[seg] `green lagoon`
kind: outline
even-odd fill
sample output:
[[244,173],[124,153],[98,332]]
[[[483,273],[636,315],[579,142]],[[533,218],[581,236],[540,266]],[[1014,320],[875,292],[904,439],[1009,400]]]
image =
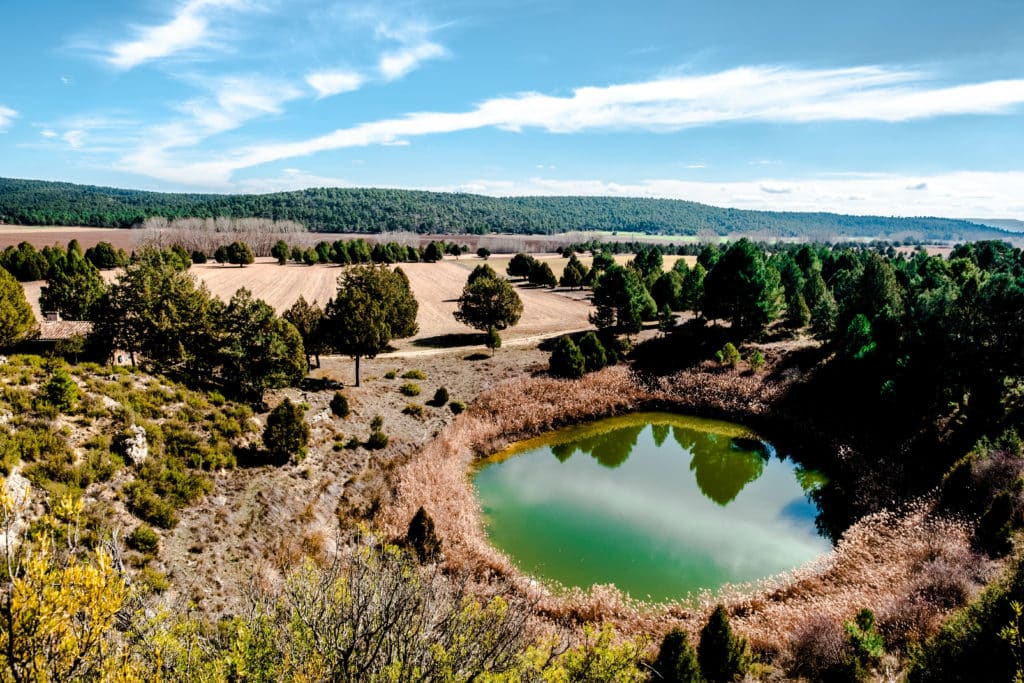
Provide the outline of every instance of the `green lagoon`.
[[544,581],[585,588],[595,583],[612,583],[637,598],[656,601],[681,599],[702,589],[716,589],[724,584],[758,580],[801,565],[830,550],[831,544],[817,533],[814,522],[817,509],[807,494],[822,483],[820,476],[776,455],[771,444],[748,438],[748,430],[732,423],[661,413],[638,413],[560,430],[516,445],[482,462],[472,479],[480,499],[490,540],[528,573]]

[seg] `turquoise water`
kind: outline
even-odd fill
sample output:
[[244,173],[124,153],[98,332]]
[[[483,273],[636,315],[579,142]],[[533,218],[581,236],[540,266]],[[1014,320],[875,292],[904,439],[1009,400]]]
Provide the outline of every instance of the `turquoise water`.
[[830,543],[816,532],[814,521],[817,510],[806,494],[822,482],[819,476],[776,456],[771,444],[745,437],[747,430],[736,424],[661,413],[640,413],[565,429],[522,443],[487,460],[473,476],[491,541],[508,554],[524,571],[543,580],[584,588],[596,583],[611,583],[635,597],[657,601],[685,598],[689,593],[767,577],[803,564],[830,549]]

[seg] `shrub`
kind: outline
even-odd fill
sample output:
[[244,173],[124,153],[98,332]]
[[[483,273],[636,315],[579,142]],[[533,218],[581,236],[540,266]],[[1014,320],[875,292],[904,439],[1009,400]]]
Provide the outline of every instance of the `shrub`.
[[54,371],[47,383],[43,388],[43,393],[45,401],[58,410],[64,412],[72,410],[77,403],[79,395],[78,387],[65,368],[61,367]]
[[419,385],[410,382],[402,385],[400,392],[404,395],[408,397],[412,397],[417,396],[421,393],[421,389]]
[[162,593],[170,588],[170,580],[166,574],[148,566],[142,568],[139,574],[139,578],[142,584],[155,593]]
[[158,550],[160,538],[158,534],[145,524],[139,524],[125,540],[127,545],[131,548],[145,554],[155,554]]
[[698,649],[698,659],[702,674],[709,683],[730,683],[745,673],[749,665],[749,655],[746,641],[733,633],[724,606],[718,604],[701,633]]
[[173,528],[179,521],[172,505],[158,497],[152,487],[146,481],[136,480],[125,485],[123,492],[126,498],[126,506],[132,514],[161,528],[168,529]]
[[715,359],[721,364],[731,367],[735,367],[737,363],[741,360],[741,356],[737,348],[731,342],[727,342],[720,350],[715,353]]
[[423,417],[424,413],[424,406],[420,404],[414,403],[408,403],[402,410],[403,413],[414,417],[419,418]]
[[365,444],[366,449],[377,450],[387,447],[389,440],[388,436],[378,429],[371,432],[371,433]]
[[607,356],[604,347],[595,333],[591,331],[586,333],[581,339],[578,345],[584,361],[584,368],[586,372],[593,372],[604,368],[608,363]]
[[344,418],[348,417],[350,413],[350,409],[347,397],[339,391],[336,391],[330,403],[330,407],[333,414],[340,418]]
[[435,392],[433,399],[428,403],[435,407],[443,407],[449,400],[449,393],[445,387],[439,387]]
[[449,403],[449,407],[453,414],[459,414],[465,411],[467,406],[465,402],[461,400],[454,400]]
[[286,398],[269,414],[263,436],[263,442],[267,449],[272,455],[282,458],[293,456],[299,461],[305,456],[310,432],[309,427],[303,418],[305,410],[301,405],[292,403],[290,399]]
[[748,363],[751,369],[756,372],[764,366],[765,360],[763,353],[758,349],[752,352],[748,359]]
[[411,520],[407,531],[406,542],[413,550],[421,563],[437,558],[441,550],[441,544],[436,534],[433,520],[421,505]]
[[397,372],[393,370],[392,370],[385,372],[384,377],[386,379],[395,379],[397,376]]
[[427,375],[422,371],[417,369],[413,369],[406,372],[400,376],[404,379],[427,380]]
[[584,373],[584,359],[580,350],[570,337],[564,335],[557,342],[549,360],[549,373],[555,377],[572,378],[580,378]]
[[704,683],[693,647],[689,643],[686,633],[678,628],[674,628],[665,635],[656,658],[651,666],[656,675],[652,680],[680,683]]

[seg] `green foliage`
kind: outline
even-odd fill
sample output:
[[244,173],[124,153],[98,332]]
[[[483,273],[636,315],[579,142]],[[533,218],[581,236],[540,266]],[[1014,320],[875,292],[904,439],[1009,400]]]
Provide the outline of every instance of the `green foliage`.
[[400,387],[400,391],[404,396],[411,397],[418,396],[421,392],[421,387],[417,384],[411,382],[407,382]]
[[926,240],[1000,239],[1005,233],[965,221],[934,218],[890,218],[813,213],[769,212],[719,208],[680,200],[613,197],[522,197],[500,198],[468,194],[361,188],[320,188],[260,195],[170,194],[28,180],[0,179],[0,220],[11,224],[131,227],[147,216],[210,217],[258,217],[297,221],[315,231],[348,231],[354,228],[367,232],[406,231],[421,233],[518,233],[541,234],[587,230],[622,231],[691,235],[708,230],[720,235],[753,232],[788,237],[825,233],[850,236],[918,233]]
[[356,359],[356,385],[359,386],[359,358],[374,357],[386,348],[391,339],[411,336],[417,332],[416,317],[418,304],[412,294],[407,278],[399,268],[393,271],[384,266],[359,266],[346,269],[339,279],[337,294],[327,305],[325,311],[325,342],[331,349]]
[[549,372],[552,376],[572,379],[582,377],[585,371],[585,363],[583,355],[571,337],[563,336],[558,339],[549,360]]
[[1004,556],[1013,548],[1012,540],[1017,523],[1018,514],[1016,502],[1017,496],[1015,491],[1002,491],[993,499],[991,504],[982,516],[977,526],[975,537],[977,544],[988,553],[994,556]]
[[299,462],[306,454],[310,431],[309,426],[304,419],[305,408],[301,405],[292,403],[289,398],[285,398],[282,402],[271,411],[267,418],[266,426],[263,433],[263,443],[272,456],[279,458],[286,458],[293,457]]
[[634,270],[612,265],[604,272],[594,291],[593,301],[596,311],[590,317],[591,322],[601,330],[609,330],[619,334],[634,334],[640,331],[645,312],[645,303],[649,296]]
[[278,260],[279,265],[284,265],[287,263],[290,253],[290,249],[287,243],[283,240],[279,240],[271,247],[271,255]]
[[743,675],[749,666],[750,658],[746,641],[732,632],[727,614],[723,605],[717,605],[708,622],[702,630],[698,647],[698,659],[703,676],[710,683],[730,683]]
[[441,541],[436,535],[434,521],[421,505],[410,521],[405,540],[407,545],[412,549],[421,563],[436,560],[441,554]]
[[704,679],[701,674],[695,651],[688,641],[686,633],[678,628],[674,628],[665,635],[657,655],[651,666],[653,673],[650,680],[668,683],[703,683]]
[[501,348],[502,342],[501,336],[496,327],[492,326],[487,329],[486,333],[485,346],[492,350],[492,354],[497,349]]
[[449,403],[449,407],[453,414],[459,414],[465,411],[467,405],[464,401],[458,400],[454,400]]
[[529,255],[522,253],[517,253],[511,258],[506,270],[507,274],[511,277],[516,278],[521,278],[525,279],[529,277],[536,259]]
[[282,314],[282,318],[291,324],[298,332],[301,338],[308,365],[310,354],[315,356],[319,368],[319,357],[323,349],[323,333],[322,326],[324,318],[324,312],[316,302],[309,304],[301,294],[292,306]]
[[722,348],[715,353],[715,360],[721,364],[731,367],[735,367],[742,359],[741,355],[735,345],[728,341]]
[[221,322],[224,338],[218,354],[223,375],[230,379],[240,397],[260,401],[265,390],[297,384],[306,374],[308,367],[300,333],[289,322],[275,315],[273,309],[263,301],[253,298],[249,290],[242,288],[235,293],[224,312]]
[[243,267],[254,262],[254,255],[249,245],[244,242],[235,241],[227,247],[227,259],[229,263]]
[[748,363],[753,371],[757,372],[765,365],[765,358],[760,349],[755,349],[748,358]]
[[78,386],[64,367],[59,367],[54,370],[49,379],[42,389],[43,398],[47,403],[62,412],[71,412],[78,403],[79,395],[79,390]]
[[490,265],[486,263],[476,266],[467,278],[466,284],[469,285],[482,278],[498,279],[498,275]]
[[466,284],[458,301],[458,307],[454,314],[456,320],[473,328],[486,331],[491,328],[503,330],[518,323],[523,311],[523,304],[514,287],[506,280],[501,278],[482,277]]
[[417,369],[413,369],[405,372],[401,375],[402,379],[419,380],[427,380],[427,374],[421,370]]
[[48,276],[46,285],[41,289],[39,301],[40,307],[43,311],[57,311],[66,320],[91,320],[94,312],[106,290],[106,285],[96,267],[84,257],[76,241],[72,240],[69,244],[66,253],[53,261]]
[[386,379],[395,379],[398,375],[397,371],[393,370],[388,370],[390,371],[385,372],[384,377]]
[[557,285],[557,281],[549,264],[543,261],[534,260],[531,264],[528,280],[530,284],[541,287],[553,288]]
[[341,391],[336,391],[330,402],[330,408],[333,414],[342,419],[347,418],[350,413],[350,406],[347,398]]
[[0,268],[0,349],[11,346],[25,338],[35,328],[36,322],[31,308],[25,296],[23,287],[18,282],[7,270]]
[[729,320],[735,333],[742,335],[751,335],[759,333],[776,318],[781,309],[782,291],[779,272],[767,262],[763,250],[746,239],[741,239],[731,246],[715,264],[704,280],[704,293],[702,311],[708,318]]
[[438,388],[429,404],[435,407],[443,407],[449,400],[449,391],[443,386]]
[[424,405],[410,402],[402,409],[402,413],[417,418],[422,418],[424,415]]
[[609,364],[605,349],[597,335],[593,331],[585,333],[580,339],[578,346],[583,358],[585,372],[594,372],[600,370]]
[[128,547],[144,554],[156,554],[159,546],[160,539],[159,535],[148,526],[144,524],[140,524],[126,537],[125,541]]
[[584,284],[586,280],[587,272],[581,261],[577,258],[575,253],[572,253],[559,281],[560,286],[568,288],[581,288]]
[[859,611],[854,620],[845,623],[844,627],[847,637],[847,643],[851,653],[847,666],[850,678],[857,681],[862,681],[868,678],[870,670],[878,666],[884,653],[884,643],[880,634],[876,631],[874,614],[870,609],[864,608]]
[[381,429],[371,430],[370,435],[364,445],[368,450],[379,450],[387,447],[389,442],[389,438]]
[[488,259],[491,254],[489,249],[483,247],[479,247],[476,251],[476,255],[484,260]]

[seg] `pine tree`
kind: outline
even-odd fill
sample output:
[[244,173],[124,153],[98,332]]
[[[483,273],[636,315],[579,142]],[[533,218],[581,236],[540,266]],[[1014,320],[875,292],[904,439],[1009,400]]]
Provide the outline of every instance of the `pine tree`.
[[570,379],[582,377],[585,370],[585,364],[583,356],[579,348],[569,336],[562,336],[557,342],[549,360],[549,371],[551,375]]
[[286,398],[267,416],[267,421],[263,434],[263,442],[268,451],[274,456],[281,459],[292,457],[299,461],[305,456],[310,432],[309,426],[304,419],[305,408],[301,405],[292,403],[290,399]]
[[698,659],[703,676],[710,683],[731,683],[744,674],[749,666],[749,654],[746,640],[737,636],[732,632],[724,606],[718,605],[713,612],[708,622],[702,630],[698,650]]
[[29,335],[36,325],[34,314],[25,296],[23,286],[6,270],[0,267],[0,349],[13,345]]
[[656,675],[650,680],[662,683],[703,683],[703,679],[694,649],[689,643],[686,633],[678,628],[674,628],[665,635],[656,658],[651,666]]

